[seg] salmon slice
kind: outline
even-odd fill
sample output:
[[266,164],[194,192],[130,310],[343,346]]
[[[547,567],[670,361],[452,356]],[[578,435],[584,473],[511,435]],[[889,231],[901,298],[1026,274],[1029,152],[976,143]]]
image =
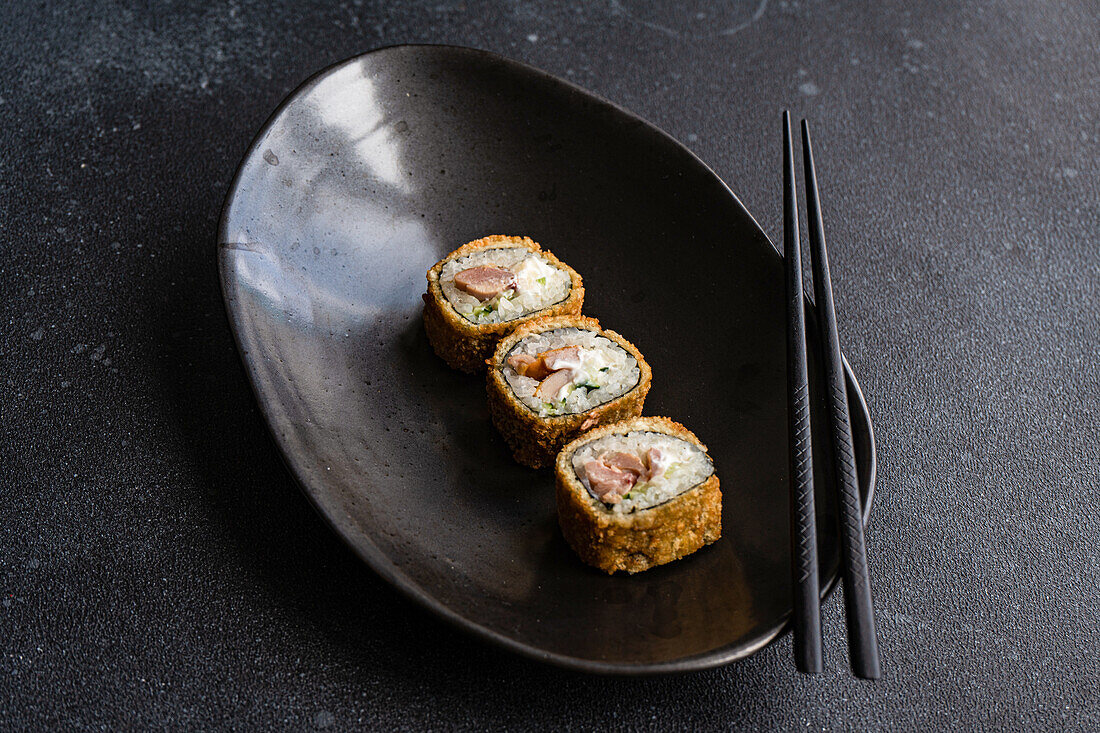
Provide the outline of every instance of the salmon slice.
[[636,478],[641,477],[647,473],[647,469],[640,459],[635,454],[618,451],[614,451],[604,455],[600,458],[605,464],[611,467],[634,474]]
[[507,358],[506,363],[519,374],[523,376],[530,376],[528,372],[539,360],[535,357],[528,354],[515,354]]
[[593,492],[601,501],[612,504],[620,502],[623,495],[629,492],[637,480],[637,476],[630,472],[606,465],[602,460],[589,460],[584,465],[585,475]]
[[526,376],[541,381],[550,375],[551,370],[547,369],[542,359],[537,357],[526,354],[517,354],[508,358],[507,363],[510,366],[521,376]]
[[554,372],[540,382],[535,394],[542,399],[549,401],[553,401],[557,399],[558,393],[566,386],[572,383],[573,377],[572,371],[568,369],[564,369]]
[[645,481],[651,480],[663,471],[665,467],[665,461],[662,451],[656,447],[651,447],[646,454],[646,464]]
[[507,362],[518,374],[539,380],[545,380],[552,372],[570,368],[580,361],[580,346],[569,346],[543,352],[536,357],[525,354],[517,354],[508,358]]
[[575,345],[549,350],[540,354],[539,357],[548,370],[555,371],[565,368],[571,368],[579,364],[581,348]]
[[516,285],[515,275],[510,270],[493,266],[476,266],[456,273],[454,277],[455,287],[483,301],[497,296],[509,289],[514,289]]

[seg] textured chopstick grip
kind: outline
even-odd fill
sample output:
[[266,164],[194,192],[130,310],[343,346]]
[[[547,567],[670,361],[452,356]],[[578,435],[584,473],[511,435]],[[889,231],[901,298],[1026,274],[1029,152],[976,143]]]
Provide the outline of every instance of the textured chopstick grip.
[[806,119],[801,124],[807,206],[808,231],[824,373],[826,420],[832,443],[835,466],[835,480],[840,517],[841,560],[851,669],[861,678],[877,679],[880,675],[875,624],[865,550],[861,503],[856,470],[844,371],[842,362],[812,148]]
[[783,114],[783,144],[784,180],[783,195],[787,320],[787,378],[791,521],[791,566],[794,601],[792,623],[795,661],[799,671],[816,674],[822,672],[822,653],[817,546],[805,333],[805,317],[798,215],[795,193],[795,177],[789,111]]

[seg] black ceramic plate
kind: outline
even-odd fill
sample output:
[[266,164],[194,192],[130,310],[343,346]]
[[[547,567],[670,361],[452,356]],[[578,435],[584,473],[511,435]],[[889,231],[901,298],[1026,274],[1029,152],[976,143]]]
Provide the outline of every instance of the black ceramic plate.
[[[232,184],[220,229],[219,266],[230,320],[259,403],[289,467],[318,511],[373,569],[412,598],[467,630],[532,657],[590,671],[637,673],[697,669],[745,657],[779,636],[790,613],[782,265],[780,256],[749,214],[718,177],[676,141],[639,118],[564,81],[489,53],[452,47],[406,46],[379,50],[331,67],[307,81],[281,105],[254,141]],[[586,287],[585,312],[631,339],[647,357],[655,374],[645,414],[670,416],[694,430],[710,448],[724,491],[723,539],[684,560],[637,575],[608,577],[579,563],[556,528],[552,475],[517,466],[488,421],[482,380],[451,371],[431,352],[420,321],[426,270],[444,254],[469,240],[491,233],[528,234],[582,273]],[[873,438],[862,395],[848,373],[862,492],[868,506],[874,478]],[[835,583],[837,560],[835,501],[822,489],[818,495],[824,587]],[[830,479],[819,454],[818,487]]]

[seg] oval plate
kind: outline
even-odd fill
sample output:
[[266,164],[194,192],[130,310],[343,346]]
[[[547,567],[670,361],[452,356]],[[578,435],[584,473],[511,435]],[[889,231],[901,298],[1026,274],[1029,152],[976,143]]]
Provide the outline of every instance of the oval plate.
[[[681,144],[645,121],[567,82],[487,52],[444,46],[402,46],[378,50],[330,67],[305,82],[281,105],[254,140],[230,189],[220,227],[219,270],[230,322],[262,411],[292,473],[322,516],[373,569],[409,596],[461,627],[531,657],[588,671],[636,674],[705,668],[747,656],[778,637],[790,614],[782,259],[754,220],[720,179]],[[586,279],[586,312],[631,339],[649,359],[655,375],[645,414],[669,416],[687,425],[708,445],[723,484],[723,539],[687,559],[634,576],[607,576],[581,564],[565,544],[556,525],[552,475],[517,466],[488,421],[482,380],[451,371],[432,353],[420,323],[426,269],[457,245],[490,233],[527,234],[577,269]],[[864,504],[869,507],[874,478],[874,443],[864,401],[849,370],[849,388]],[[831,588],[837,577],[836,506],[828,491],[818,490],[823,587]],[[832,478],[818,452],[818,487]]]

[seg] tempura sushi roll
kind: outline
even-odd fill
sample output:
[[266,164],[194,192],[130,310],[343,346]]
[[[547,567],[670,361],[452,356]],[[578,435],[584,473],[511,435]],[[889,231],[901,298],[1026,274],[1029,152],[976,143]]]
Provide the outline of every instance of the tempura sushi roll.
[[621,569],[631,574],[684,557],[721,538],[721,494],[713,463],[699,438],[679,424],[665,417],[638,417],[595,429],[570,442],[556,457],[556,499],[559,523],[565,538],[583,561],[610,574]]
[[425,295],[424,324],[429,341],[438,355],[451,367],[470,373],[481,372],[501,337],[522,323],[535,317],[565,314],[580,314],[583,302],[584,291],[580,275],[528,237],[493,235],[465,244],[434,265],[427,273],[428,289]]
[[535,468],[552,465],[560,448],[587,428],[640,414],[651,383],[650,368],[636,347],[614,331],[602,329],[596,319],[580,316],[541,317],[522,325],[500,342],[490,362],[487,378],[488,404],[493,423],[505,439],[519,463]]

